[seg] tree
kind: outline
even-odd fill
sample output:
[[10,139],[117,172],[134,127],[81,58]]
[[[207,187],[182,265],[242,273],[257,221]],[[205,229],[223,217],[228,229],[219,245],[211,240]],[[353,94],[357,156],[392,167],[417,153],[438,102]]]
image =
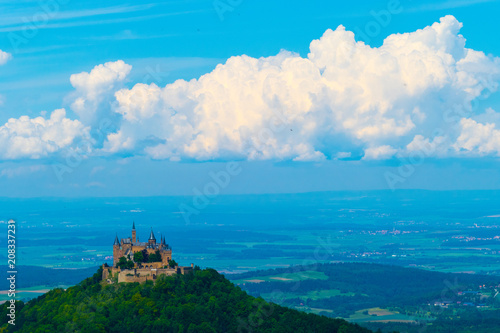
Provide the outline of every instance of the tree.
[[158,262],[162,261],[161,255],[159,250],[156,250],[155,253],[149,255],[148,262]]
[[140,252],[135,252],[134,255],[134,262],[139,263],[143,263],[144,261],[144,256],[142,251],[138,251]]
[[117,267],[122,268],[122,269],[125,268],[127,261],[125,257],[120,257],[118,263],[117,262]]
[[143,262],[148,262],[149,258],[149,257],[148,253],[146,249],[144,249],[140,252],[142,252],[143,258]]
[[170,261],[169,259],[169,266],[172,267],[178,266],[178,265],[175,260],[171,259]]
[[[369,333],[368,330],[341,320],[303,313],[275,304],[271,305],[248,295],[214,270],[209,269],[196,271],[187,275],[159,276],[156,282],[111,284],[101,283],[102,267],[95,275],[68,289],[55,289],[25,304],[16,301],[16,326],[8,324],[8,302],[0,306],[0,332],[32,333],[69,332],[182,332],[198,332],[202,333],[247,331],[264,332],[289,332],[291,327],[297,332],[322,332]],[[499,318],[498,313],[494,313],[491,318]],[[491,326],[496,325],[499,320],[495,319]],[[125,257],[120,263],[127,264]]]
[[120,257],[122,258],[119,258],[119,263],[118,261],[117,267],[121,268],[122,269],[130,269],[134,267],[134,262],[130,260],[128,260],[124,257]]

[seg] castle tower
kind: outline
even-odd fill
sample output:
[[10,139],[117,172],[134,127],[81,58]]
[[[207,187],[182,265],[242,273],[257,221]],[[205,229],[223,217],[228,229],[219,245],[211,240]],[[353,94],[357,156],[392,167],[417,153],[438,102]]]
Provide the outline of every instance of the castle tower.
[[156,240],[152,229],[151,230],[150,236],[148,240],[149,245],[154,245],[156,244]]
[[120,244],[120,243],[116,234],[115,240],[113,246],[113,266],[115,266],[118,261],[119,258],[121,253]]
[[135,221],[133,222],[132,231],[132,242],[133,244],[136,243],[136,236]]

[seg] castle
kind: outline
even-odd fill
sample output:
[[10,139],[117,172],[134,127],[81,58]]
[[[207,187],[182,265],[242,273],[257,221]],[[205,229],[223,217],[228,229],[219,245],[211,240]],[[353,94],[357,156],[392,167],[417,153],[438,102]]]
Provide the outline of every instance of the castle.
[[143,282],[149,280],[155,280],[161,274],[169,275],[178,274],[184,274],[193,270],[193,264],[189,267],[178,266],[172,259],[172,249],[169,245],[165,243],[165,239],[162,235],[158,244],[152,229],[147,242],[139,242],[136,232],[135,226],[135,222],[133,222],[131,237],[119,239],[117,235],[113,244],[113,267],[108,267],[103,264],[103,280],[113,284],[113,278],[117,278],[117,282]]

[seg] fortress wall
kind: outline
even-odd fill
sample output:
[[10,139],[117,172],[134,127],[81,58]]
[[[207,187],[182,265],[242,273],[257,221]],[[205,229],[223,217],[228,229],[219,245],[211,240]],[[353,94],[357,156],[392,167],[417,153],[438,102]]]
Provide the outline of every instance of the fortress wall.
[[132,246],[132,251],[133,253],[142,251],[144,248],[144,246]]
[[192,272],[195,269],[191,266],[178,266],[177,269],[179,274],[185,275],[184,274]]
[[168,265],[169,260],[173,259],[172,258],[172,252],[171,250],[161,251],[162,263],[164,265]]
[[165,265],[161,262],[154,262],[150,263],[142,263],[142,264],[143,267],[147,266],[148,268],[146,269],[154,268],[158,269],[162,269]]
[[169,269],[158,269],[157,272],[157,276],[162,275],[160,274],[164,274],[168,276],[171,276],[177,273],[178,272],[174,269],[173,268]]
[[107,281],[107,279],[111,279],[115,274],[120,272],[121,271],[119,268],[105,267],[103,266],[102,280],[105,281]]
[[127,276],[127,274],[133,274],[133,271],[123,271],[119,274],[118,279],[118,283],[125,282],[130,283],[134,282],[138,282],[140,283],[144,282],[148,280],[153,280],[153,278],[152,274],[148,275],[140,276],[131,275],[133,276]]
[[104,281],[111,278],[114,274],[118,273],[118,283],[125,282],[131,283],[133,282],[137,282],[141,283],[150,280],[154,281],[158,276],[163,274],[169,276],[176,274],[185,274],[193,271],[193,267],[178,266],[174,268],[145,269],[147,268],[138,269],[122,270],[118,268],[103,267],[103,273],[102,277]]
[[120,249],[116,247],[114,247],[113,250],[113,266],[117,264],[119,260],[120,257],[124,256],[125,251],[124,249]]
[[108,279],[109,275],[109,273],[108,268],[103,266],[102,280],[105,281]]

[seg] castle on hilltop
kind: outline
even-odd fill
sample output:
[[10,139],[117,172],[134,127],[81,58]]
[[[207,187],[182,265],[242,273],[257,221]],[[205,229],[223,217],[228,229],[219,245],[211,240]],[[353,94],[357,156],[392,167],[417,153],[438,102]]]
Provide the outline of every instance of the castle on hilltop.
[[[138,252],[146,251],[148,255],[153,254],[158,250],[160,251],[161,259],[161,263],[156,262],[150,263],[156,266],[167,265],[172,258],[172,250],[165,242],[165,240],[162,236],[159,244],[156,243],[156,239],[152,229],[149,238],[147,242],[139,242],[136,236],[135,222],[133,222],[131,237],[127,238],[122,238],[120,242],[117,235],[113,245],[113,266],[117,265],[121,257],[135,256],[133,255]],[[146,264],[145,264],[145,266],[151,266]]]
[[119,282],[143,282],[149,280],[155,280],[161,274],[169,275],[180,274],[184,274],[193,270],[193,264],[189,267],[178,266],[176,262],[172,259],[172,248],[165,242],[165,238],[162,235],[159,243],[157,243],[152,228],[147,242],[140,242],[137,236],[135,226],[135,222],[133,222],[131,237],[119,239],[117,235],[113,244],[113,267],[108,267],[103,264],[103,280],[113,284],[113,280]]

